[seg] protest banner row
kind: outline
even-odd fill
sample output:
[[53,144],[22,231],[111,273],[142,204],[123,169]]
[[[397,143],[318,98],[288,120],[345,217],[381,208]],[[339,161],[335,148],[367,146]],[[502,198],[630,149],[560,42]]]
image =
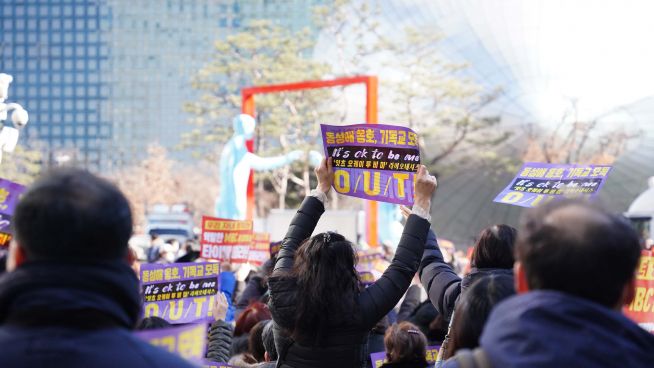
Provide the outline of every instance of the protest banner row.
[[277,253],[272,250],[273,245],[270,241],[270,234],[266,233],[257,233],[253,231],[253,224],[251,220],[232,220],[203,216],[202,221],[201,246],[201,258],[229,262],[235,264],[248,263],[254,266],[260,266]]

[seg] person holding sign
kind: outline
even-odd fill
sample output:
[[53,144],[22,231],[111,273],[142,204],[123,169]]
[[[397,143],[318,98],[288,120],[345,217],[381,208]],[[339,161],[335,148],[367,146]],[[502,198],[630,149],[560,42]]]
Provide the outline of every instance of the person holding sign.
[[409,286],[419,264],[429,228],[431,197],[436,187],[436,179],[428,173],[426,167],[420,166],[416,173],[413,213],[409,216],[393,260],[380,279],[364,289],[361,284],[356,269],[356,252],[353,244],[337,233],[327,232],[310,237],[324,210],[324,203],[335,180],[331,157],[315,169],[319,185],[304,201],[290,225],[279,252],[269,286],[271,298],[270,305],[276,332],[275,338],[279,357],[278,367],[300,368],[305,367],[329,368],[338,367],[361,367],[365,364],[367,336],[372,327],[396,305]]

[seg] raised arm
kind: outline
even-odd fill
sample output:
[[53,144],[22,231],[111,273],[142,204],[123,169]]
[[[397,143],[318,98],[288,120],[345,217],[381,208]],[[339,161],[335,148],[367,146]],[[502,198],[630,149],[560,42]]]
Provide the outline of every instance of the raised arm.
[[280,275],[291,269],[293,265],[295,253],[302,242],[311,236],[324,210],[324,204],[326,196],[330,189],[333,178],[333,169],[330,157],[329,160],[324,160],[315,170],[318,181],[318,187],[312,193],[312,195],[306,197],[297,213],[292,220],[288,230],[282,242],[281,248],[277,256],[273,272],[273,276]]
[[455,304],[456,300],[460,294],[460,289],[461,279],[445,261],[437,242],[436,234],[430,228],[422,259],[420,263],[419,274],[421,282],[428,294],[430,300],[440,314],[449,320]]
[[291,163],[301,157],[304,152],[297,150],[284,155],[269,157],[261,157],[250,152],[246,153],[247,158],[253,170],[258,171],[263,171],[272,170],[286,165]]
[[408,218],[401,238],[391,264],[379,279],[360,294],[361,315],[364,325],[371,327],[394,307],[410,285],[412,279],[418,269],[420,258],[422,256],[429,228],[429,211],[431,203],[431,197],[436,187],[436,179],[428,173],[425,167],[421,165],[416,176],[414,205],[413,212]]

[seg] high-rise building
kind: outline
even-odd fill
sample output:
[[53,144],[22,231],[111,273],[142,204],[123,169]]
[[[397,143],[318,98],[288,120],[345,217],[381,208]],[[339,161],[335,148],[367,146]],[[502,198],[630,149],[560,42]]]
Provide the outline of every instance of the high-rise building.
[[103,154],[102,143],[112,138],[112,125],[106,113],[110,91],[105,72],[110,53],[106,38],[110,25],[110,12],[104,1],[66,0],[0,1],[0,71],[13,75],[14,81],[9,90],[11,98],[21,102],[30,113],[30,124],[21,137],[21,145],[37,140],[42,141],[48,149],[48,159],[52,162],[65,158],[75,157],[83,166],[99,167]]
[[31,124],[22,138],[28,144],[37,140],[43,143],[49,155],[50,164],[56,164],[65,158],[94,170],[111,170],[137,161],[145,155],[147,145],[156,142],[170,149],[178,144],[183,133],[190,130],[182,104],[200,97],[191,85],[192,78],[212,57],[214,41],[236,31],[252,19],[268,19],[291,30],[312,27],[311,8],[325,0],[193,0],[15,0],[0,2],[0,71],[14,75],[14,83],[10,90],[13,99],[21,101],[31,114]]

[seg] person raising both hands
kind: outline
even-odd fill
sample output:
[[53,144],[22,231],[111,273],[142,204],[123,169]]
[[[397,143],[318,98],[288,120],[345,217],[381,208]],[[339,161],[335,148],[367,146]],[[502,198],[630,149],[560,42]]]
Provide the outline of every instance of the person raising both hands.
[[274,322],[275,340],[279,357],[279,367],[364,367],[367,355],[366,346],[368,331],[394,307],[405,292],[418,268],[429,228],[431,199],[437,185],[436,179],[429,174],[425,166],[420,166],[415,177],[414,208],[409,216],[392,262],[380,279],[363,290],[355,267],[357,262],[355,245],[336,232],[326,232],[310,237],[325,209],[324,205],[334,180],[332,161],[330,157],[314,170],[318,180],[317,188],[305,199],[290,225],[277,258],[269,284],[271,297],[270,308]]

